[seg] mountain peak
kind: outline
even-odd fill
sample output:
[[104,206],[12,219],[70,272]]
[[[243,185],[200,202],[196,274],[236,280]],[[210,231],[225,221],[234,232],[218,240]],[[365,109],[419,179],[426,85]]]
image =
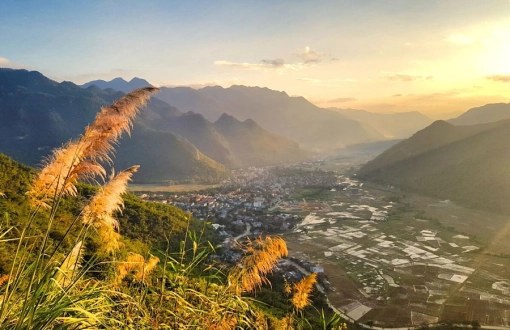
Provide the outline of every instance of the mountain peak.
[[91,81],[80,86],[86,88],[92,85],[95,85],[102,89],[106,89],[109,88],[127,93],[131,92],[133,90],[144,87],[153,86],[149,82],[143,79],[136,77],[132,78],[128,83],[125,79],[121,77],[117,77],[109,81],[97,80]]
[[223,113],[220,117],[216,122],[216,123],[221,122],[239,122],[239,120],[233,116],[226,113]]

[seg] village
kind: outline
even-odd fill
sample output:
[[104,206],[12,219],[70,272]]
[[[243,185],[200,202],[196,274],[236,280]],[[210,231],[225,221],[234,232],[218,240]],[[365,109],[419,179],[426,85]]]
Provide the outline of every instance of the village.
[[392,187],[381,189],[368,187],[353,176],[317,169],[316,163],[298,167],[254,168],[234,172],[231,179],[219,188],[208,191],[175,194],[145,193],[139,197],[173,205],[190,212],[198,219],[210,221],[223,239],[223,261],[237,262],[242,255],[235,247],[235,242],[245,236],[257,236],[261,234],[278,234],[284,238],[289,248],[290,257],[280,263],[275,271],[290,281],[296,281],[312,271],[319,274],[319,287],[326,295],[332,307],[350,321],[387,327],[416,326],[444,321],[479,322],[483,325],[507,325],[510,320],[510,282],[508,278],[510,267],[508,260],[490,261],[492,257],[483,256],[484,245],[474,237],[459,232],[437,219],[427,216],[427,211],[440,208],[449,214],[450,200],[418,207],[407,201],[401,193]]

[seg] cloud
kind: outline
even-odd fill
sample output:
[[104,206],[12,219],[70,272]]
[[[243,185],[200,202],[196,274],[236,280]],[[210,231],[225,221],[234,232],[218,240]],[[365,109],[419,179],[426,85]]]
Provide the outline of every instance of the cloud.
[[392,81],[412,82],[415,81],[429,80],[433,79],[433,76],[427,75],[415,75],[411,74],[391,73],[386,73],[384,76],[385,79]]
[[19,69],[23,68],[27,68],[27,67],[19,63],[17,63],[13,62],[6,58],[2,57],[0,57],[0,67],[7,68]]
[[305,66],[301,63],[297,63],[293,64],[291,63],[287,63],[282,59],[277,59],[271,60],[267,59],[263,59],[258,63],[239,62],[223,61],[215,61],[214,65],[222,67],[226,67],[245,70],[262,71],[298,71],[300,70]]
[[309,82],[315,84],[317,84],[323,82],[323,80],[314,78],[298,78],[297,80]]
[[343,103],[356,101],[359,99],[352,97],[344,97],[342,98],[338,98],[327,101],[327,103]]
[[306,64],[316,64],[321,62],[325,60],[327,58],[326,57],[325,53],[316,51],[311,49],[308,45],[303,50],[293,54],[300,58],[303,63]]
[[466,35],[462,35],[456,34],[458,35],[449,35],[445,40],[448,42],[456,44],[465,45],[470,45],[476,43],[478,40],[476,38]]
[[223,80],[216,80],[203,82],[191,83],[178,83],[166,81],[161,81],[159,84],[160,87],[167,87],[171,88],[176,87],[189,87],[195,89],[199,89],[210,86],[216,86],[229,87],[233,85],[236,85],[243,84],[243,81],[242,81],[237,78],[233,78],[235,79],[221,81]]
[[0,66],[3,67],[8,67],[10,65],[10,61],[8,59],[1,57],[0,58]]
[[492,75],[490,76],[486,76],[486,80],[487,79],[498,82],[510,83],[510,75]]

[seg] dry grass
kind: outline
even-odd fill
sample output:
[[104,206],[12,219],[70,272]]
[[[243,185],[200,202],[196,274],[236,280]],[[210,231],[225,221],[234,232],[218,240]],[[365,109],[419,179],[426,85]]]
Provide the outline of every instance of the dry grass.
[[313,287],[316,282],[316,273],[312,273],[305,277],[300,281],[296,284],[295,284],[293,289],[294,293],[291,301],[294,306],[299,310],[303,309],[305,307],[310,304],[309,295],[313,289]]
[[240,264],[231,272],[230,277],[231,281],[235,283],[240,282],[236,287],[239,293],[243,291],[251,292],[258,288],[263,284],[270,284],[267,279],[266,275],[271,272],[281,258],[289,255],[285,241],[279,237],[268,237],[264,238],[260,237],[252,241],[250,239],[243,247],[248,254],[241,259]]

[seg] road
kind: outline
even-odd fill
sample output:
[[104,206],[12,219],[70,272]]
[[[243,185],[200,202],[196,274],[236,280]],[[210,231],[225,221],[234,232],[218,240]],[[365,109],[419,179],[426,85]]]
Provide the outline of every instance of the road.
[[241,234],[237,236],[232,240],[236,242],[241,238],[247,236],[251,234],[251,225],[248,223],[246,223],[246,228],[245,232],[244,232]]

